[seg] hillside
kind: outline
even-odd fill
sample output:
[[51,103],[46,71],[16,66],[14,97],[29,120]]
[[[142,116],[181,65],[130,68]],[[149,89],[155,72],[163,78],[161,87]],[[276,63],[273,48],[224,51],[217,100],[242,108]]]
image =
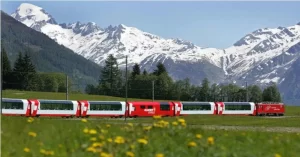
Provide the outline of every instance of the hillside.
[[70,77],[71,77],[74,83],[77,84],[75,88],[85,88],[85,84],[92,83],[96,83],[99,77],[100,71],[100,66],[94,63],[75,53],[71,50],[62,45],[60,45],[54,41],[46,35],[42,33],[30,28],[16,20],[7,14],[1,11],[1,41],[7,52],[12,64],[15,60],[17,56],[18,52],[23,52],[29,49],[30,54],[33,63],[36,67],[38,71],[43,72],[61,72],[65,73]]

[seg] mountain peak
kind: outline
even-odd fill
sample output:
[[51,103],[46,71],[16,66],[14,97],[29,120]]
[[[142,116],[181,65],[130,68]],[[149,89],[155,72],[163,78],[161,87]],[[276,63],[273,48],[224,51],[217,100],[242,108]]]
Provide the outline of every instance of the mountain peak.
[[300,25],[300,21],[299,23],[296,25]]
[[26,3],[22,3],[17,9],[11,16],[25,24],[29,27],[37,27],[37,29],[42,25],[46,23],[54,24],[58,24],[57,23],[54,18],[50,15],[42,8],[38,6],[32,4]]

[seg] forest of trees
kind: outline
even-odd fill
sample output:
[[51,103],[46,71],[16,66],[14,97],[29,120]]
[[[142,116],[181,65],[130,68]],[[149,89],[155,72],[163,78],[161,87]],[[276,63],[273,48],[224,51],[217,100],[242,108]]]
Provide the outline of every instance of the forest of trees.
[[[173,81],[169,75],[165,67],[162,63],[158,63],[155,69],[151,74],[144,69],[142,73],[140,67],[137,63],[133,67],[128,73],[128,97],[133,98],[137,98],[152,99],[152,84],[154,81],[154,96],[155,100],[170,100],[193,101],[247,101],[257,102],[266,101],[281,102],[281,96],[275,83],[262,90],[259,86],[256,85],[248,86],[247,89],[234,84],[221,85],[213,84],[211,85],[208,79],[203,79],[201,86],[192,85],[188,79]],[[97,86],[90,84],[86,86],[86,93],[90,94],[94,94],[114,96],[125,97],[125,72],[120,70],[116,59],[111,54],[106,61],[104,67],[101,72],[101,77]],[[248,101],[247,99],[247,92],[248,94]]]
[[[2,86],[4,90],[7,89],[24,90],[29,91],[36,91],[59,92],[65,92],[66,90],[66,75],[61,73],[41,73],[36,71],[36,67],[32,64],[31,59],[31,58],[26,51],[24,57],[20,51],[18,57],[13,66],[14,67],[11,67],[10,59],[9,61],[6,51],[2,45],[2,51],[1,49],[2,57],[2,80],[3,78]],[[69,86],[71,84],[71,80],[69,78],[68,82]]]

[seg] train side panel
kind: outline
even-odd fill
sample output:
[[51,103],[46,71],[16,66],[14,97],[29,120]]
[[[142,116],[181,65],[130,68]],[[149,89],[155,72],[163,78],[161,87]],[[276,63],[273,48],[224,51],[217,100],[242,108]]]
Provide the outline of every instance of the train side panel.
[[29,101],[25,99],[18,99],[2,98],[1,108],[2,112],[3,115],[12,116],[25,116],[29,117],[31,114],[31,107]]
[[78,113],[80,113],[80,107],[78,102],[77,101],[65,100],[38,100],[36,101],[32,101],[35,107],[34,106],[33,112],[33,116],[48,116],[53,117],[51,116],[69,117],[78,116]]
[[256,115],[256,107],[254,103],[252,102],[219,102],[215,103],[218,105],[218,114],[221,115]]
[[265,115],[270,115],[283,116],[285,112],[285,105],[283,103],[269,102],[263,102],[261,103],[257,103],[256,106],[257,110],[257,114],[258,116]]
[[213,102],[181,102],[182,106],[182,108],[180,114],[181,115],[187,115],[204,114],[210,114],[212,115],[217,114],[217,105]]
[[180,113],[179,111],[175,112],[175,104],[177,104],[177,110],[181,108],[179,107],[182,106],[178,103],[168,102],[145,102],[142,101],[138,102],[128,102],[128,116],[131,117],[149,117],[157,115],[164,116],[173,116]]
[[90,117],[88,116],[97,117],[121,117],[125,116],[125,112],[126,104],[125,102],[113,101],[80,101],[81,105],[82,112],[81,116],[84,117]]

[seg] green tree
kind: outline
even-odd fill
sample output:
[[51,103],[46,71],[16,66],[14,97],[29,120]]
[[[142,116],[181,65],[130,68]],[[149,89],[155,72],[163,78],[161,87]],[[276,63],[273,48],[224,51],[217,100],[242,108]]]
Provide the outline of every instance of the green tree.
[[99,81],[99,85],[101,94],[108,95],[116,96],[120,96],[121,93],[120,92],[122,85],[121,72],[118,67],[117,59],[112,56],[114,55],[109,55],[109,56],[105,62],[105,65],[101,72],[101,77]]
[[280,92],[279,92],[277,87],[276,84],[273,83],[272,85],[268,87],[263,90],[263,101],[279,102],[281,102],[281,97]]
[[15,61],[12,75],[13,75],[13,85],[12,85],[14,89],[16,89],[23,90],[24,78],[25,78],[24,71],[24,63],[23,58],[21,52],[19,52],[17,60]]
[[210,96],[210,91],[209,82],[207,78],[206,78],[204,79],[203,79],[199,95],[199,100],[202,101],[208,101],[208,100]]
[[165,64],[163,64],[160,62],[159,62],[156,67],[158,68],[154,70],[153,74],[157,76],[158,76],[164,73],[168,73],[164,65]]
[[34,77],[36,77],[36,73],[35,66],[32,64],[30,56],[29,57],[28,53],[25,53],[25,55],[23,59],[23,75],[24,73],[23,77],[24,77],[22,89],[29,90],[37,90],[37,82],[38,80]]
[[7,54],[3,46],[2,47],[2,52],[1,50],[2,56],[2,65],[3,69],[2,73],[3,81],[3,89],[7,89],[11,87],[11,80],[12,76],[11,78],[12,71],[10,62],[7,56]]
[[248,87],[249,99],[250,102],[255,102],[255,103],[263,101],[262,100],[262,90],[257,85],[253,85],[253,86]]
[[145,70],[147,69],[144,69],[143,74],[143,75],[147,75],[149,73]]
[[139,64],[136,63],[133,67],[133,70],[131,74],[132,79],[134,79],[136,75],[140,75],[140,69]]

